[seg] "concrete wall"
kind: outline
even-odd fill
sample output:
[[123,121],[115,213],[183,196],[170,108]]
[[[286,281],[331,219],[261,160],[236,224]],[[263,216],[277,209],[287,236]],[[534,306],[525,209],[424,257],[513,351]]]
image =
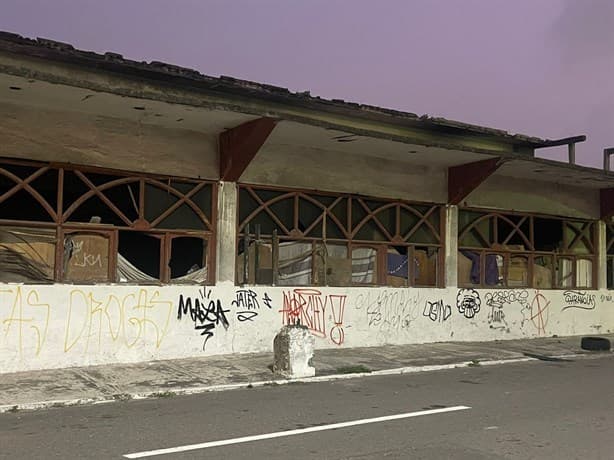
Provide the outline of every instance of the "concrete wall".
[[458,340],[487,340],[560,335],[605,333],[614,330],[614,293],[607,291],[566,291],[430,289],[370,288],[307,288],[301,289],[276,287],[240,288],[227,283],[216,287],[179,286],[149,287],[108,285],[86,286],[64,285],[0,285],[0,373],[38,369],[212,355],[228,353],[272,351],[273,337],[285,323],[299,318],[316,335],[316,348],[370,346]]
[[473,192],[467,198],[464,202],[465,206],[516,211],[531,212],[580,218],[599,219],[599,191],[594,189],[581,188],[547,182],[540,182],[532,180],[492,175]]
[[0,103],[0,118],[4,121],[0,126],[0,156],[33,160],[80,164],[131,171],[213,179],[218,178],[217,161],[217,137],[192,130],[157,126],[134,119],[123,119],[73,112],[45,110]]

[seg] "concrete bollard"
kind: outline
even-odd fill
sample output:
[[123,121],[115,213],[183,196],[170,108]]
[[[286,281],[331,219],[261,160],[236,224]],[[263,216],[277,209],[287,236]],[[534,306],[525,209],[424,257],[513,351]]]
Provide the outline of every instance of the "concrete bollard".
[[297,325],[289,325],[283,327],[281,331],[274,337],[274,357],[273,372],[279,376],[290,379],[296,378],[311,377],[315,375],[315,369],[311,364],[311,360],[314,352],[315,340],[313,336],[305,326]]

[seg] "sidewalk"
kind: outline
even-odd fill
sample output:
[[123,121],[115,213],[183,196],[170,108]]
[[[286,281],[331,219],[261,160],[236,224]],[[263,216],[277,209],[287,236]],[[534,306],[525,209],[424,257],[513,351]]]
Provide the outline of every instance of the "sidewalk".
[[[274,377],[271,370],[273,359],[272,353],[241,354],[129,364],[122,364],[25,372],[0,375],[0,413],[9,411],[152,397],[162,397],[177,394],[187,394],[288,382]],[[313,362],[316,369],[316,377],[300,381],[318,381],[374,375],[417,372],[475,365],[499,364],[540,359],[551,360],[576,358],[597,353],[580,349],[580,336],[573,337],[532,339],[489,342],[457,342],[362,348],[316,350]],[[603,335],[613,341],[614,335]]]

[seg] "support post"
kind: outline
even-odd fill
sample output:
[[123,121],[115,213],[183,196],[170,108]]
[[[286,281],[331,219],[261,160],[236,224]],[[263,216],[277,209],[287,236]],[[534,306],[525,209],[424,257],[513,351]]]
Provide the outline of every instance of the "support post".
[[218,207],[216,241],[216,283],[223,282],[235,282],[236,249],[237,235],[237,202],[238,196],[236,184],[233,182],[219,182],[218,189]]
[[574,143],[570,143],[569,145],[568,143],[568,160],[571,165],[575,164],[575,145]]
[[456,288],[458,284],[458,206],[454,205],[447,205],[446,210],[445,241],[445,288]]
[[612,148],[608,148],[604,149],[604,155],[603,162],[604,160],[604,165],[603,169],[608,173],[611,169],[611,156],[614,155],[614,147]]
[[597,289],[607,289],[607,240],[606,223],[601,220],[597,222],[597,261]]

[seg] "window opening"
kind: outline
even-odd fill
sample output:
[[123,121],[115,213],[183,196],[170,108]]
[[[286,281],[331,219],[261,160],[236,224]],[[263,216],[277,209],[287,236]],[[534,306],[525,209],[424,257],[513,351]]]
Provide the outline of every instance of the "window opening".
[[206,257],[207,251],[207,244],[206,240],[200,237],[180,236],[175,236],[171,238],[171,247],[169,265],[171,281],[175,282],[196,283],[204,283],[207,279]]
[[244,185],[239,186],[239,231],[237,277],[239,283],[315,286],[385,285],[394,286],[441,286],[442,229],[441,206],[414,204],[400,201],[373,199],[349,195],[326,194],[318,192],[295,191]]
[[117,276],[119,282],[130,283],[140,283],[155,282],[161,279],[161,272],[162,236],[158,235],[139,232],[127,231],[120,231],[118,241],[118,253]]
[[[213,203],[216,198],[214,184],[207,181],[144,175],[86,167],[72,166],[61,167],[29,161],[0,159],[0,280],[26,282],[63,281],[84,283],[99,282],[206,282],[211,273],[207,265],[211,260],[214,229]],[[58,234],[61,247],[57,248]]]
[[479,212],[471,210],[460,210],[459,215],[459,238],[458,279],[461,286],[566,288],[593,288],[595,272],[594,222],[560,218],[536,216],[525,214],[507,214],[495,212]]

